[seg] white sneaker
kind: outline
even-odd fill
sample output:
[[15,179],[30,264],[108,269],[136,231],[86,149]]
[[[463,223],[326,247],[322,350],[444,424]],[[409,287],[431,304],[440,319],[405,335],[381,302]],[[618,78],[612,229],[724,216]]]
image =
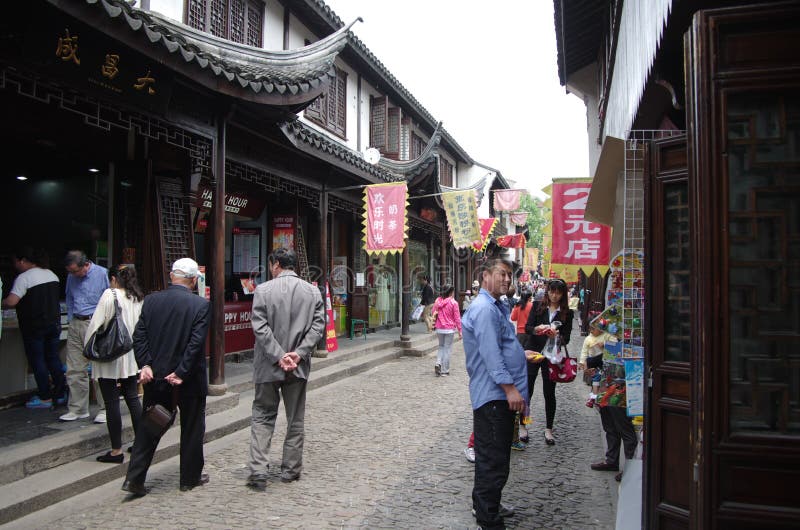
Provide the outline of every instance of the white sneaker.
[[95,417],[93,421],[94,423],[98,424],[102,424],[106,423],[106,414],[105,410],[101,410]]
[[466,458],[470,463],[474,463],[475,461],[475,452],[473,447],[467,447],[464,449],[464,453]]
[[59,418],[60,421],[66,421],[64,422],[74,421],[80,419],[84,419],[89,417],[90,415],[89,413],[81,414],[76,414],[72,412],[68,412],[68,413],[61,415]]

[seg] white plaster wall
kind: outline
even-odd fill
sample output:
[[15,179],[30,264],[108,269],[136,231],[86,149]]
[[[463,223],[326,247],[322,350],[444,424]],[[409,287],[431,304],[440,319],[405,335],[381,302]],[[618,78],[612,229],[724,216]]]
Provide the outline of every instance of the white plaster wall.
[[263,42],[265,50],[283,50],[283,28],[284,6],[277,0],[265,0],[266,7],[264,21],[264,38]]
[[357,72],[341,60],[337,59],[335,64],[339,68],[343,70],[347,73],[347,77],[346,100],[347,104],[346,111],[346,145],[352,149],[358,151],[357,139],[357,135],[358,122],[357,118],[358,114],[358,96],[357,91],[358,79]]
[[305,46],[305,39],[312,43],[320,39],[315,35],[293,15],[290,14],[289,49],[293,49],[300,48]]
[[363,79],[362,78],[361,83],[362,90],[361,95],[361,104],[362,112],[359,118],[361,122],[362,139],[361,152],[371,145],[370,132],[370,103],[371,97],[377,97],[381,94],[372,85]]
[[183,22],[183,18],[184,0],[150,0],[150,10],[165,16],[178,22]]

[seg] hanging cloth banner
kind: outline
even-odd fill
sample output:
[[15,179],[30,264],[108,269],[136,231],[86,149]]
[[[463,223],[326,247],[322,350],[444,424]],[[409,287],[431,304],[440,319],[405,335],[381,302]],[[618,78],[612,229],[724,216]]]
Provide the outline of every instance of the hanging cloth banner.
[[336,334],[334,318],[331,301],[329,285],[326,281],[325,288],[326,286],[326,297],[325,301],[327,318],[326,329],[326,351],[331,352],[338,350],[338,340]]
[[488,244],[490,236],[499,220],[495,218],[482,219],[479,219],[480,227],[480,234],[481,238],[479,243],[472,243],[472,247],[475,252],[482,252]]
[[511,211],[511,212],[519,210],[520,206],[520,198],[523,190],[515,189],[509,190],[494,190],[494,209],[496,212],[503,211]]
[[496,239],[498,245],[505,248],[510,248],[521,249],[525,248],[526,240],[524,234],[517,234],[498,236]]
[[528,212],[516,212],[510,214],[510,219],[513,224],[517,226],[523,226],[527,224]]
[[584,214],[591,186],[591,181],[568,180],[563,182],[555,181],[552,186],[552,256],[550,264],[551,276],[554,272],[560,276],[577,279],[578,270],[583,270],[588,277],[596,267],[601,275],[606,273],[610,259],[611,228],[605,225],[584,220]]
[[481,241],[474,190],[469,190],[442,193],[441,197],[447,217],[453,243],[455,248],[469,247]]
[[539,255],[539,249],[530,247],[525,249],[523,264],[523,269],[527,271],[536,271],[538,267]]
[[367,186],[364,193],[364,233],[365,251],[369,254],[376,254],[400,252],[404,249],[407,230],[407,217],[408,195],[407,186],[405,182],[399,183],[378,184]]

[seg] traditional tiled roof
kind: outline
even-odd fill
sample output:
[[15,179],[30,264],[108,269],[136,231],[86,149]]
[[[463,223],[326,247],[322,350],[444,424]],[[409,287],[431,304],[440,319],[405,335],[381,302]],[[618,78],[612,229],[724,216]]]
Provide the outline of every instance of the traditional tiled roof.
[[558,73],[561,85],[566,85],[570,75],[597,60],[597,55],[602,39],[603,22],[608,3],[604,0],[572,0],[567,3],[560,0],[553,0],[554,8],[554,19],[557,49]]
[[398,161],[383,157],[379,160],[378,165],[396,175],[410,181],[421,174],[438,161],[438,145],[440,144],[443,128],[440,122],[420,155],[416,159],[405,161]]
[[[392,88],[408,107],[414,110],[427,125],[433,130],[439,123],[431,114],[367,47],[352,31],[348,31],[348,42],[353,51],[362,60],[369,65],[376,74],[381,77],[387,88]],[[334,31],[343,29],[346,25],[323,0],[298,0],[293,3],[303,3],[315,14],[323,20],[328,30]],[[443,127],[442,136],[444,143],[458,155],[461,159],[470,164],[475,163],[469,155]]]
[[364,176],[369,180],[376,181],[391,182],[403,179],[379,165],[373,165],[366,162],[361,154],[334,140],[327,135],[315,130],[298,119],[286,122],[280,125],[281,130],[287,138],[295,147],[316,157],[325,159],[348,171]]
[[[87,22],[114,22],[137,35],[142,42],[173,56],[180,62],[197,67],[196,81],[217,90],[224,88],[246,94],[248,99],[269,104],[294,104],[311,101],[320,94],[325,84],[335,77],[333,64],[336,57],[346,44],[350,29],[357,20],[315,43],[295,50],[268,51],[219,38],[166,18],[156,13],[141,10],[133,7],[123,0],[82,0],[70,2],[46,0],[57,7]],[[115,30],[114,37],[120,36]]]

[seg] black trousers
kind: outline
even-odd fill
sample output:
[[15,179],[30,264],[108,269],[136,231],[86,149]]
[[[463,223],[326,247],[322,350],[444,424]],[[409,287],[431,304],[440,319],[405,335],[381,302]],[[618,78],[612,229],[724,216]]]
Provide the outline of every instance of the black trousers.
[[612,406],[600,407],[600,415],[603,429],[606,434],[607,447],[606,456],[606,463],[617,466],[619,465],[620,444],[624,444],[625,454],[627,460],[633,459],[638,444],[638,440],[630,418],[628,417],[624,408]]
[[541,371],[542,375],[542,383],[543,395],[545,402],[546,428],[552,430],[556,409],[556,394],[555,396],[556,383],[550,380],[549,375],[549,363],[546,359],[538,363],[527,363],[528,377],[528,399],[530,403],[538,373]]
[[515,413],[508,408],[508,402],[504,400],[488,402],[477,409],[473,410],[475,462],[474,484],[472,498],[478,524],[485,529],[505,528],[503,520],[498,514],[502,492],[509,475],[511,446],[514,428]]
[[120,449],[122,445],[121,437],[122,425],[119,401],[120,389],[116,386],[119,381],[124,399],[130,412],[134,433],[136,433],[143,408],[138,398],[138,377],[135,375],[121,380],[101,378],[98,380],[103,399],[106,405],[107,427],[111,441],[111,449]]
[[[180,411],[180,485],[194,486],[198,483],[204,466],[203,443],[205,431],[205,417],[206,395],[193,395],[179,390],[177,403]],[[133,483],[144,484],[148,470],[160,439],[151,435],[139,422],[126,479]],[[172,386],[165,381],[161,380],[144,385],[143,406],[145,411],[151,406],[159,404],[172,410],[173,396]]]

